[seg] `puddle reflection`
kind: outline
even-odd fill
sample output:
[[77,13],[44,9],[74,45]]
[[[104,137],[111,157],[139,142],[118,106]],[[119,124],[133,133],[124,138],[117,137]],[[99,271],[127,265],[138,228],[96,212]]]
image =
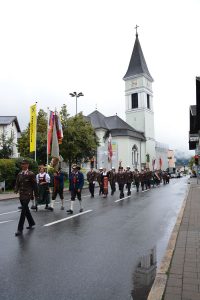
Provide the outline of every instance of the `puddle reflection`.
[[156,254],[156,247],[154,247],[154,248],[148,251],[148,253],[141,257],[133,275],[133,289],[131,293],[131,299],[134,300],[146,300],[150,291],[152,285],[154,281],[156,274],[157,265]]

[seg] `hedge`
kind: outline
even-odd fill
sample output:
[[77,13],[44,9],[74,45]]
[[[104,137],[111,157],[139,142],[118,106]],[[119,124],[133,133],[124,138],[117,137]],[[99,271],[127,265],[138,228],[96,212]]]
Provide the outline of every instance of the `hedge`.
[[[13,159],[0,159],[0,181],[4,181],[5,180],[6,185],[6,189],[14,189],[16,178],[17,174],[20,172],[21,168],[21,162],[23,158],[17,158]],[[38,172],[38,164],[33,159],[27,158],[26,158],[29,162],[29,170],[33,171],[36,175]]]

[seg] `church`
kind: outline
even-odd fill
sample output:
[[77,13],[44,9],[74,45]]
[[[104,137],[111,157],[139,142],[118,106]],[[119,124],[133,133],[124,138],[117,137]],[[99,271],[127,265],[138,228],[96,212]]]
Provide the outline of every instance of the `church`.
[[118,169],[119,164],[125,168],[129,166],[132,170],[136,169],[140,170],[147,167],[151,169],[166,169],[168,166],[168,146],[155,141],[154,126],[153,92],[152,87],[153,79],[148,69],[139,40],[136,25],[136,35],[135,42],[127,71],[123,78],[125,85],[125,110],[126,122],[116,115],[107,117],[97,110],[94,111],[87,116],[88,121],[91,123],[99,139],[99,143],[94,160],[94,165],[96,168],[105,167],[108,169],[114,167]]

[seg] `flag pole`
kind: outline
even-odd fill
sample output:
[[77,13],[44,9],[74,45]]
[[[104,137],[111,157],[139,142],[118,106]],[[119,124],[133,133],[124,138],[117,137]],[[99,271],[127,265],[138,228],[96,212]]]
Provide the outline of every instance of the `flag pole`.
[[49,110],[50,112],[49,107],[47,107],[47,154],[46,152],[47,156],[46,158],[47,160],[46,164],[47,166],[47,174],[48,172],[48,163],[49,165],[48,158],[48,137],[49,123]]
[[36,106],[36,119],[35,134],[35,160],[36,162],[37,152],[37,147],[36,149],[37,145],[37,101],[35,102]]

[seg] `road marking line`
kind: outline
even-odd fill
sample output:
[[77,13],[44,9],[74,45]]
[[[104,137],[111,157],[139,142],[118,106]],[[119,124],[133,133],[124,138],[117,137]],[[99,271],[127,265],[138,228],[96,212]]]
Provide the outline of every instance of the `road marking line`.
[[115,200],[115,202],[118,202],[128,198],[130,198],[130,196],[126,196],[128,197],[125,197],[121,199]]
[[6,223],[14,221],[15,220],[9,220],[5,221],[1,221],[0,224]]
[[15,211],[14,211],[2,213],[0,215],[4,215],[18,212],[21,210],[17,210]]
[[87,213],[92,211],[93,210],[88,210],[83,212],[82,212],[78,214],[70,216],[70,217],[65,218],[49,223],[48,223],[42,226],[49,226],[62,222],[76,217]]

